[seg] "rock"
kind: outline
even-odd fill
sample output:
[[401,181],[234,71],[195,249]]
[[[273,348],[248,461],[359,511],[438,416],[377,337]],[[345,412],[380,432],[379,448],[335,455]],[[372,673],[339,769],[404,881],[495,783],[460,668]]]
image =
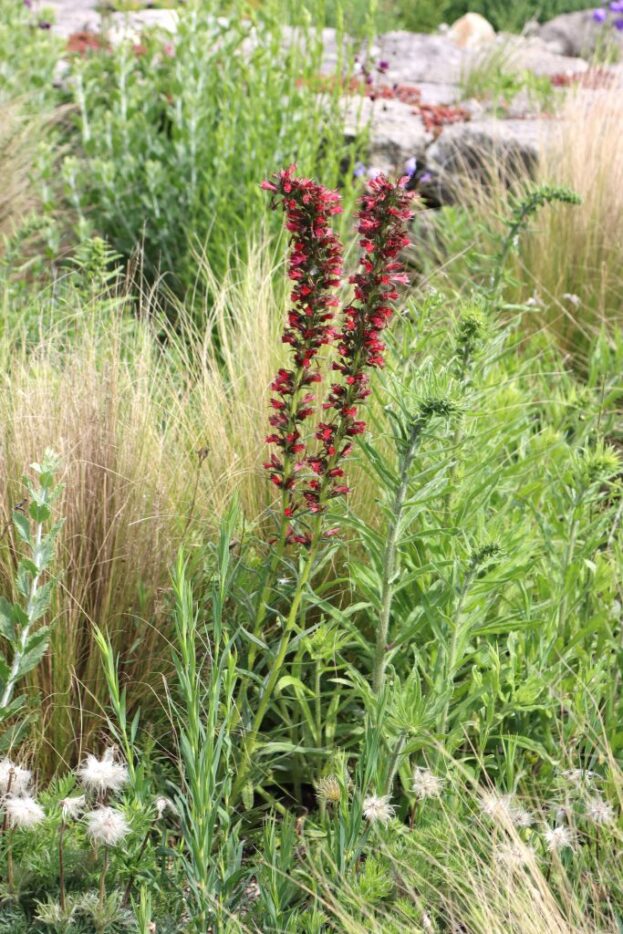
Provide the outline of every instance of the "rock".
[[78,6],[74,3],[66,3],[58,2],[47,4],[39,4],[38,8],[52,13],[53,32],[63,38],[68,38],[74,34],[83,32],[96,33],[100,28],[100,17],[95,7],[95,1],[84,3]]
[[426,148],[431,138],[425,129],[421,119],[414,114],[411,106],[395,100],[378,100],[374,102],[367,98],[355,97],[344,98],[344,111],[347,138],[353,138],[357,132],[369,127],[368,165],[383,172],[394,174],[403,174],[407,160],[415,158],[419,164],[423,161]]
[[595,21],[593,17],[593,9],[588,9],[583,11],[561,14],[541,26],[537,33],[538,37],[545,42],[554,45],[563,55],[589,58],[593,55],[597,47],[606,39],[616,45],[623,51],[623,35],[616,30],[612,24],[613,16],[603,24]]
[[417,84],[424,82],[431,84],[456,85],[460,83],[463,69],[466,62],[466,51],[460,48],[445,36],[418,34],[401,31],[393,31],[379,37],[379,43],[381,58],[389,63],[387,75],[392,81],[400,83]]
[[502,120],[489,119],[451,125],[445,128],[440,136],[428,149],[426,155],[426,166],[439,180],[442,192],[441,200],[452,201],[454,187],[462,174],[486,182],[492,171],[505,177],[509,180],[518,174],[533,171],[540,154],[551,139],[555,137],[558,127],[555,121],[535,119],[531,120]]
[[518,73],[531,72],[538,76],[569,75],[585,72],[588,68],[587,62],[581,58],[561,55],[552,51],[541,38],[502,34],[497,37],[494,45],[482,50],[471,50],[466,53],[465,72],[471,69],[486,66],[488,60],[500,65],[504,71]]
[[481,15],[477,13],[467,13],[456,21],[451,27],[447,34],[450,40],[462,49],[473,49],[494,41],[496,34],[492,25]]
[[136,43],[140,42],[141,35],[145,29],[158,29],[173,35],[177,32],[179,17],[177,10],[167,9],[146,9],[131,13],[112,13],[103,25],[109,24],[106,30],[107,37],[114,45],[128,39]]
[[426,105],[436,106],[441,105],[450,105],[458,103],[461,97],[459,86],[455,84],[420,82],[417,86],[421,93],[421,102]]

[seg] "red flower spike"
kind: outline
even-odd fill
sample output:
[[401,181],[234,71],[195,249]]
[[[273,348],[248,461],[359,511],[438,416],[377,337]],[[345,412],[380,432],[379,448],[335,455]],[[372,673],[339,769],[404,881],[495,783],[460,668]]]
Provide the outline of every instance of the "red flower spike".
[[362,251],[359,272],[349,279],[354,287],[355,302],[344,309],[342,327],[337,336],[338,360],[331,365],[334,371],[341,374],[342,382],[333,384],[322,406],[323,411],[336,413],[334,420],[320,423],[316,435],[322,446],[321,453],[307,460],[316,477],[303,492],[309,509],[315,512],[322,511],[326,500],[349,493],[348,485],[340,481],[345,473],[338,463],[350,454],[352,444],[342,444],[346,439],[365,433],[365,421],[356,418],[359,408],[369,394],[367,370],[384,366],[384,342],[379,338],[394,313],[390,303],[397,299],[396,284],[406,284],[409,280],[397,258],[400,250],[409,243],[405,225],[412,215],[409,203],[412,196],[405,189],[405,178],[394,184],[382,176],[377,176],[369,185],[360,202],[357,227]]
[[[291,294],[292,303],[282,341],[292,347],[293,363],[292,369],[281,368],[270,386],[274,396],[269,403],[275,414],[270,416],[269,423],[275,431],[267,436],[266,442],[278,446],[282,452],[283,464],[278,471],[272,460],[264,466],[271,472],[271,481],[283,490],[283,508],[285,517],[292,517],[298,508],[294,477],[305,465],[306,441],[301,436],[300,426],[314,415],[313,395],[303,392],[304,388],[321,380],[316,360],[319,350],[334,339],[333,310],[337,302],[331,291],[342,281],[342,247],[330,225],[330,218],[342,210],[339,194],[324,187],[309,179],[296,176],[294,164],[260,185],[273,194],[272,208],[281,206],[284,211],[286,229],[292,234],[288,270],[289,277],[295,284]],[[308,544],[308,537],[289,530],[286,537],[288,541]]]

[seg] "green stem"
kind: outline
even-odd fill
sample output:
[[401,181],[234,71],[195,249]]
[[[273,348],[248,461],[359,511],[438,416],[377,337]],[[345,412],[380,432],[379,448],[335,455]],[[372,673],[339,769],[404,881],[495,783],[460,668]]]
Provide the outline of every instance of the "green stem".
[[381,612],[377,631],[373,670],[373,684],[375,693],[379,694],[384,690],[387,659],[388,638],[392,604],[395,590],[395,581],[397,566],[398,542],[401,519],[408,490],[410,470],[415,457],[425,420],[420,417],[413,423],[401,467],[399,481],[394,501],[391,521],[388,531],[384,555],[381,600]]
[[[27,621],[20,634],[18,644],[15,648],[11,667],[0,702],[0,709],[6,708],[10,703],[15,685],[19,677],[20,665],[25,652],[31,630],[35,622],[36,600],[42,569],[39,569],[33,578],[28,595],[26,609]],[[35,542],[32,552],[35,561],[40,562],[40,550],[43,534],[43,523],[38,523],[36,527]]]
[[59,846],[58,850],[59,856],[59,882],[60,892],[59,899],[61,911],[65,914],[66,906],[66,892],[65,883],[64,860],[64,837],[65,823],[63,819],[61,822],[59,832]]
[[108,851],[107,847],[104,847],[104,852],[103,863],[99,881],[99,902],[100,910],[103,911],[106,894],[106,877],[108,866]]
[[244,741],[241,764],[232,789],[232,799],[235,804],[247,780],[260,729],[281,673],[288,650],[305,589],[310,578],[316,555],[319,536],[316,536],[310,550],[296,589],[284,627],[278,650],[259,700],[252,726]]

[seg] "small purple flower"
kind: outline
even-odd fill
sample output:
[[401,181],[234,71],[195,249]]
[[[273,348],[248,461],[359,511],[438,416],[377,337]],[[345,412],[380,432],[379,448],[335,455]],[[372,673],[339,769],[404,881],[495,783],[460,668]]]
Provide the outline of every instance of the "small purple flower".
[[410,157],[405,163],[404,171],[406,175],[410,176],[410,177],[414,175],[417,169],[417,161],[415,157]]
[[420,184],[427,184],[433,181],[433,176],[430,172],[426,171],[428,172],[424,172],[420,178]]
[[26,8],[31,9],[33,5],[33,0],[23,0],[23,4]]
[[593,11],[592,18],[597,23],[602,23],[606,21],[607,15],[607,11],[603,8],[598,8]]
[[623,18],[620,18],[616,20],[615,19],[614,24],[615,28],[619,31],[623,32]]
[[353,172],[354,177],[358,178],[364,176],[367,170],[365,165],[361,162],[357,162],[354,167]]
[[612,13],[623,13],[623,0],[614,0],[609,4],[609,8]]
[[383,74],[389,70],[390,64],[387,60],[380,60],[377,65],[378,71]]

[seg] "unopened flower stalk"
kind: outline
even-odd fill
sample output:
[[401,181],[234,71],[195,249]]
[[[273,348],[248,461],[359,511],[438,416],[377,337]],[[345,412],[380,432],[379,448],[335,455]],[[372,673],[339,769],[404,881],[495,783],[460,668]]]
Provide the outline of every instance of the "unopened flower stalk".
[[374,691],[378,694],[384,689],[388,647],[388,638],[392,604],[395,591],[399,531],[408,489],[411,468],[419,446],[423,430],[434,415],[448,415],[452,409],[447,402],[431,400],[423,405],[419,416],[414,420],[409,433],[400,466],[399,480],[394,499],[390,524],[388,529],[384,553],[381,592],[381,611],[377,631],[373,673]]

